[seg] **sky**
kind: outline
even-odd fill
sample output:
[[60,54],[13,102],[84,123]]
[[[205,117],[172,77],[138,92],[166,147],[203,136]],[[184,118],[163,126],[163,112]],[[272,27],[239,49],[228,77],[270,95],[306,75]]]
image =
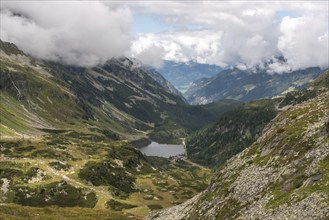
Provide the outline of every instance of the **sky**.
[[[13,42],[25,52],[38,58],[62,62],[72,65],[83,66],[91,66],[100,65],[110,58],[123,56],[134,57],[151,66],[160,67],[165,59],[180,62],[185,62],[191,60],[201,63],[215,64],[224,67],[236,67],[244,69],[262,66],[265,62],[270,63],[267,71],[280,73],[312,66],[328,67],[329,53],[328,43],[329,17],[328,13],[329,9],[328,1],[67,1],[11,1],[1,0],[1,40]],[[277,57],[284,56],[287,61],[283,63]]]

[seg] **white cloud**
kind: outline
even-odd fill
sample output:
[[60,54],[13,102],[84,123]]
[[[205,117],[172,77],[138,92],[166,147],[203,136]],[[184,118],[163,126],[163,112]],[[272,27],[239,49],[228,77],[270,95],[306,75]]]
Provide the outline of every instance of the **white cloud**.
[[[180,1],[131,1],[127,2],[93,1],[1,1],[1,39],[13,42],[25,51],[40,58],[61,61],[71,64],[87,66],[101,63],[112,57],[125,55],[135,57],[150,65],[160,66],[162,59],[181,61],[192,60],[203,63],[215,64],[223,66],[237,66],[252,67],[282,54],[288,61],[283,67],[279,61],[270,65],[272,71],[284,71],[318,65],[324,67],[328,67],[328,1],[293,2],[285,1],[268,2],[264,1],[194,1],[190,2]],[[167,23],[165,27],[170,26],[172,30],[156,33],[140,33],[131,38],[132,13],[140,15],[152,15]]]
[[[140,34],[133,43],[132,54],[142,53],[142,48],[147,49],[149,45],[156,45],[164,48],[164,59],[184,61],[192,59],[200,62],[213,64],[251,67],[278,56],[283,56],[288,60],[284,67],[279,61],[270,65],[273,71],[284,71],[312,66],[328,67],[328,2],[301,2],[297,3],[283,1],[271,2],[229,1],[189,2],[147,2],[135,3],[140,13],[162,16],[164,21],[176,28],[176,30],[158,33]],[[202,27],[198,30],[188,29],[190,25]],[[282,19],[282,15],[290,16]],[[136,47],[140,49],[135,51]]]
[[329,60],[328,42],[329,38],[325,34],[328,30],[328,23],[324,21],[324,19],[308,16],[310,17],[300,17],[296,18],[284,17],[280,25],[280,30],[281,34],[279,38],[278,47],[280,51],[288,61],[288,65],[293,69],[297,69],[312,66],[316,66],[327,67]]
[[46,1],[42,2],[34,1],[1,1],[1,39],[12,42],[19,46],[22,50],[36,57],[50,60],[59,61],[69,64],[84,66],[90,66],[105,62],[108,58],[122,56],[130,47],[130,28],[132,20],[131,12],[129,8],[123,5],[105,3],[97,1],[85,1],[81,2],[75,1]]
[[148,47],[140,52],[135,57],[143,63],[154,67],[159,68],[163,65],[163,61],[164,49],[160,47],[152,45],[153,46]]
[[173,32],[154,34],[155,33],[140,34],[133,43],[132,47],[131,52],[133,56],[137,57],[146,50],[150,50],[148,49],[154,47],[162,48],[163,58],[167,60],[173,60],[181,62],[185,62],[189,60],[193,60],[202,63],[217,63],[218,59],[217,56],[221,54],[218,50],[220,49],[220,39],[222,35],[221,32],[195,31],[194,30],[192,35],[191,32],[186,32],[183,31],[179,32]]

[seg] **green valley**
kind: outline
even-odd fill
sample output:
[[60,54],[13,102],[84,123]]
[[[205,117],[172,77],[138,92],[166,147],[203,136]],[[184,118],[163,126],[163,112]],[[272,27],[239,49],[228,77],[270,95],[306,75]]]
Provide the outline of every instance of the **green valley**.
[[[220,210],[221,215],[226,218],[247,205],[232,195],[231,189],[239,178],[244,178],[244,169],[257,169],[262,174],[265,165],[282,166],[272,161],[281,161],[277,154],[288,155],[287,160],[296,161],[292,155],[303,155],[309,153],[314,143],[318,146],[325,146],[327,140],[323,135],[324,129],[321,123],[325,123],[328,83],[328,71],[303,90],[288,93],[285,97],[257,100],[245,103],[229,99],[203,105],[188,105],[179,93],[153,69],[144,67],[135,60],[125,58],[111,59],[102,66],[87,68],[66,65],[34,58],[24,53],[13,44],[1,41],[0,62],[1,79],[0,170],[0,218],[9,219],[97,219],[128,219],[161,218],[169,210],[192,205],[180,214],[191,219],[215,218],[209,209]],[[295,189],[305,185],[307,181],[326,180],[325,170],[315,174],[303,173],[309,162],[303,162],[302,167],[269,186],[273,195],[266,206],[276,208],[286,201]],[[142,155],[138,148],[145,146],[151,142],[180,144],[184,140],[188,156],[167,158]],[[301,194],[301,199],[318,189],[323,192],[325,183],[307,185]],[[316,137],[294,128],[307,126],[312,129],[311,123],[316,123]],[[219,206],[204,205],[204,201],[220,201],[227,197],[228,201]],[[307,147],[299,149],[297,144],[289,145],[281,141],[292,142],[302,137],[306,140],[300,144]],[[234,165],[240,156],[247,158],[243,165]],[[283,121],[290,119],[293,123],[283,127]],[[325,169],[325,160],[320,159],[319,166]],[[227,171],[227,166],[239,166],[233,170]],[[286,189],[289,194],[282,194],[282,189]],[[281,147],[272,149],[278,142]],[[277,132],[266,136],[269,131]],[[308,112],[314,112],[310,117]]]
[[22,1],[0,0],[0,220],[210,220],[329,220],[329,72],[328,1],[316,1],[306,0],[297,4],[289,1],[108,1],[101,0],[69,1]]
[[[115,216],[119,219],[140,219],[153,210],[169,207],[183,202],[205,189],[210,179],[211,170],[192,163],[187,160],[173,160],[157,157],[147,157],[129,143],[138,140],[151,138],[160,142],[177,142],[188,133],[215,119],[221,112],[215,112],[199,106],[188,106],[180,96],[176,95],[149,76],[143,67],[133,67],[134,63],[126,58],[109,60],[104,66],[90,69],[64,65],[35,59],[25,54],[12,44],[1,41],[0,69],[1,73],[1,142],[0,180],[1,186],[0,195],[1,199],[0,218],[11,219],[18,219],[23,216],[27,218],[41,219],[50,212],[52,218],[69,218],[93,219],[100,215],[104,218]],[[229,102],[223,112],[231,108]]]

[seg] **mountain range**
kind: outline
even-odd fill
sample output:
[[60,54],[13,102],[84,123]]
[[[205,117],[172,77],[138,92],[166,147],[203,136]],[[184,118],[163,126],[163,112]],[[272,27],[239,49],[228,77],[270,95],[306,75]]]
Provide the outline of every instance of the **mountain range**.
[[203,64],[192,61],[184,62],[177,62],[165,60],[163,66],[157,69],[159,73],[160,73],[181,92],[185,93],[192,83],[198,80],[205,78],[210,78],[220,72],[222,68],[216,65]]
[[[186,104],[184,99],[177,90],[157,72],[152,69],[148,68],[133,60],[127,58],[111,59],[101,66],[90,68],[85,68],[65,65],[53,62],[38,60],[25,54],[12,44],[1,42],[1,83],[2,114],[5,118],[1,124],[1,132],[3,136],[16,134],[17,136],[42,134],[47,130],[67,130],[81,128],[86,132],[104,133],[133,140],[142,137],[147,133],[152,133],[156,126],[158,130],[170,124],[172,133],[184,133],[197,129],[214,120],[217,116],[200,106],[190,106]],[[157,140],[157,134],[153,133],[152,137]]]
[[276,73],[269,74],[266,68],[258,68],[255,70],[242,70],[237,68],[229,69],[223,71],[210,78],[201,79],[194,82],[184,94],[187,101],[192,104],[204,104],[223,99],[233,99],[245,102],[265,98],[270,98],[278,96],[283,96],[291,91],[298,90],[304,87],[324,71],[318,67],[313,67],[280,74]]

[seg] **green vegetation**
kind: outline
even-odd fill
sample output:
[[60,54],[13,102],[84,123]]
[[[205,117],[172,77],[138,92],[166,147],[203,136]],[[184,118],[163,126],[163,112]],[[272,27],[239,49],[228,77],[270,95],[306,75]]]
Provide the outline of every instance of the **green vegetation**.
[[91,161],[85,165],[85,167],[80,170],[79,174],[79,178],[89,181],[94,185],[97,186],[103,185],[112,186],[121,190],[127,193],[134,191],[135,178],[127,173],[125,169],[117,167],[115,167],[113,163],[109,162],[101,162],[99,163]]
[[116,220],[126,219],[129,218],[120,212],[109,210],[103,210],[87,208],[71,207],[66,208],[55,206],[46,207],[42,208],[23,206],[12,204],[2,204],[0,207],[0,219],[13,220],[59,220],[57,219],[66,220],[91,220],[98,219],[111,220],[115,219]]
[[213,167],[223,164],[223,163],[234,155],[240,152],[253,143],[261,133],[266,124],[275,117],[277,113],[276,106],[279,103],[280,99],[273,99],[271,100],[259,100],[244,104],[238,108],[225,113],[221,116],[217,122],[202,129],[194,133],[187,138],[186,144],[188,156],[191,160],[200,164]]
[[107,206],[111,208],[113,210],[118,211],[122,211],[122,209],[129,209],[137,207],[136,205],[126,204],[128,203],[123,203],[116,201],[112,199],[107,202]]
[[169,118],[163,121],[162,123],[156,124],[154,130],[150,133],[149,138],[159,143],[163,143],[180,144],[181,142],[180,138],[184,137],[188,134],[199,129],[215,120],[219,117],[226,112],[236,108],[243,103],[233,100],[222,100],[217,102],[205,105],[199,106],[194,106],[172,107],[173,110]]
[[160,205],[148,205],[148,208],[153,211],[154,210],[162,209],[163,207]]
[[239,212],[238,212],[241,208],[241,204],[236,200],[232,198],[231,197],[223,207],[221,211],[217,214],[216,219],[217,220],[226,219],[237,218],[239,216]]
[[225,99],[217,101],[207,104],[201,106],[215,115],[215,116],[219,117],[226,112],[227,112],[236,108],[242,105],[243,103],[239,101],[232,99]]
[[28,187],[18,186],[13,189],[15,192],[15,196],[13,202],[18,204],[31,206],[42,207],[46,206],[55,205],[63,207],[73,207],[78,206],[83,207],[87,207],[91,208],[95,206],[97,199],[96,194],[87,190],[81,189],[76,188],[69,184],[64,181],[60,182],[55,182],[40,187],[32,188]]
[[24,173],[21,170],[9,168],[1,168],[0,171],[0,178],[4,178],[11,179],[15,177],[21,176]]
[[[146,157],[125,141],[111,141],[107,139],[100,139],[96,143],[98,136],[93,137],[81,134],[81,139],[77,133],[73,135],[69,132],[52,133],[40,140],[2,140],[1,144],[4,154],[11,159],[0,162],[0,185],[4,185],[7,189],[7,193],[0,193],[2,201],[29,206],[41,207],[45,206],[78,207],[93,207],[102,210],[106,209],[117,210],[122,209],[129,210],[130,214],[141,218],[147,214],[149,210],[167,207],[183,202],[206,188],[211,171],[184,161],[173,161],[165,158],[151,157]],[[57,152],[56,158],[38,154],[41,152]],[[74,155],[74,160],[66,155]],[[145,206],[150,207],[145,210]]]
[[185,137],[187,134],[187,130],[182,127],[178,123],[171,120],[165,120],[165,122],[160,125],[156,125],[153,131],[149,134],[149,138],[154,141],[158,143],[175,144],[181,144],[181,140],[180,139],[181,137]]
[[50,162],[49,164],[53,169],[57,170],[61,170],[68,171],[72,166],[68,164],[62,163],[64,162],[57,161],[53,161],[55,162]]

